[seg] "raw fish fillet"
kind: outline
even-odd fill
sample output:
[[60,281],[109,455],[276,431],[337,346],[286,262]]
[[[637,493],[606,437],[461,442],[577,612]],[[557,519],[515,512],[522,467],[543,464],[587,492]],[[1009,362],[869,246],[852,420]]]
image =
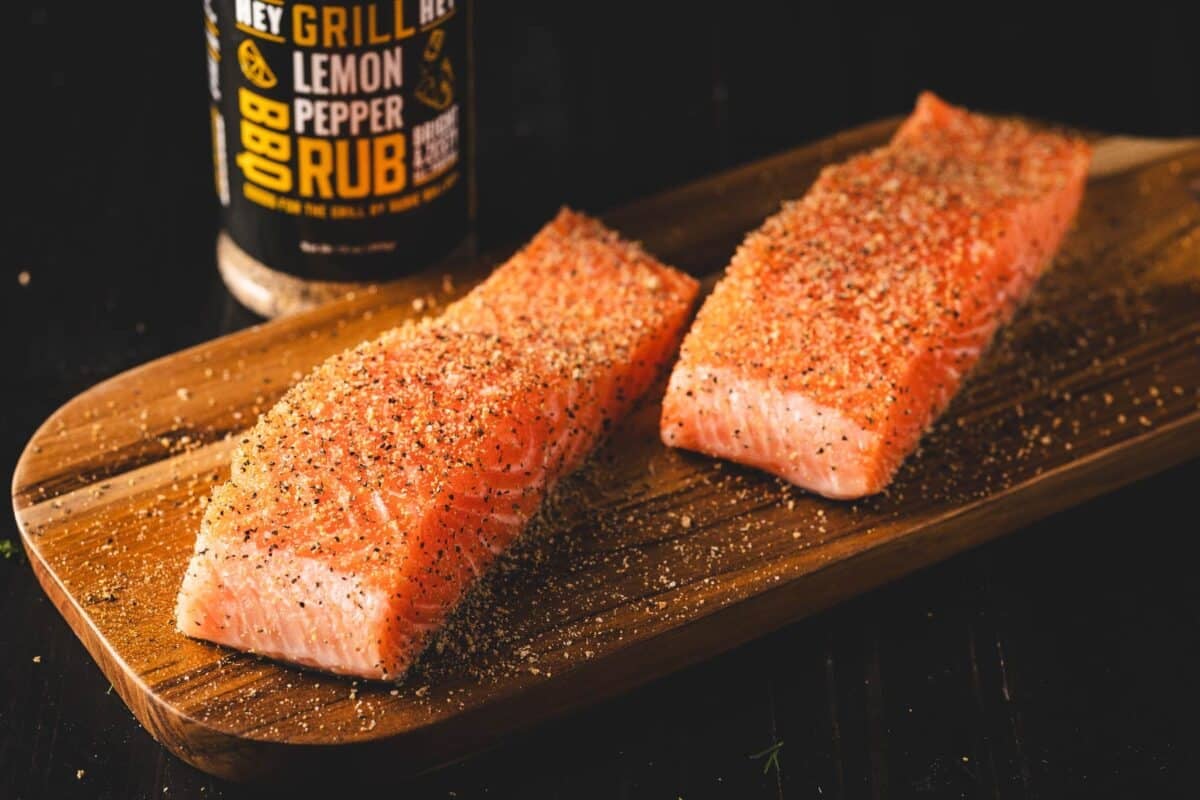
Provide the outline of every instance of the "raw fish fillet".
[[399,328],[331,358],[293,388],[243,436],[232,462],[231,479],[213,491],[177,601],[177,628],[188,635],[312,667],[369,678],[400,677],[466,591],[522,530],[556,480],[573,470],[669,365],[694,302],[698,284],[586,217],[565,210],[485,282],[430,324]]
[[833,498],[857,498],[881,491],[958,389],[998,329],[1009,319],[1052,259],[1080,204],[1090,158],[1089,146],[1080,139],[963,111],[926,92],[888,145],[824,170],[804,198],[790,203],[747,237],[686,335],[664,402],[660,433],[664,443],[758,467],[812,491]]

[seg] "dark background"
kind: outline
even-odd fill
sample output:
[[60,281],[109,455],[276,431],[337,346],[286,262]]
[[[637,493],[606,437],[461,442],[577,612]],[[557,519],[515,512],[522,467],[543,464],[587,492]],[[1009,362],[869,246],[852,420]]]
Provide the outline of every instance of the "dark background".
[[[1194,498],[1200,463],[1194,462],[934,568],[640,691],[503,743],[499,749],[407,784],[383,787],[380,796],[509,797],[1196,796],[1200,601],[1186,544],[1195,533]],[[870,11],[799,3],[483,2],[478,9],[480,231],[484,245],[521,240],[564,201],[594,211],[875,118],[904,113],[922,87],[978,109],[1023,113],[1098,130],[1157,135],[1200,135],[1200,10],[1136,4],[1110,13],[1091,3],[1087,14],[958,4],[957,12]],[[9,3],[4,6],[2,149],[8,203],[0,215],[0,292],[10,368],[3,371],[0,460],[11,465],[39,422],[70,396],[127,367],[254,322],[217,279],[200,2],[148,4]],[[167,755],[138,726],[43,595],[21,555],[0,562],[0,797],[235,797],[252,794],[208,778]],[[749,756],[780,740],[779,771]],[[358,788],[354,776],[332,776],[320,796]],[[0,539],[18,540],[10,517],[0,520]]]

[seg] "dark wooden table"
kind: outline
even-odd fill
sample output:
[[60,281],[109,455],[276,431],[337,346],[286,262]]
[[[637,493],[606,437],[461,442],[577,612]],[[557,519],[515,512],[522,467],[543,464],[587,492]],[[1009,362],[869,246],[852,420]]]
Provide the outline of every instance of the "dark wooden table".
[[[495,750],[399,786],[366,787],[352,775],[332,775],[312,796],[373,792],[380,797],[940,797],[1193,796],[1200,741],[1200,588],[1191,554],[1200,463],[1193,462],[984,547],[678,675],[506,742]],[[143,37],[111,8],[33,3],[14,10],[11,107],[25,113],[8,154],[8,195],[18,208],[1,214],[0,297],[9,360],[0,423],[0,462],[11,466],[33,430],[60,402],[120,370],[256,321],[232,301],[217,277],[198,6],[169,11],[157,34]],[[520,60],[495,40],[481,52],[481,91],[486,96],[482,163],[484,240],[519,240],[559,201],[592,209],[873,116],[899,113],[925,75],[922,63],[836,77],[847,85],[822,88],[811,120],[784,109],[777,126],[762,119],[765,70],[750,68],[792,28],[768,22],[757,29],[760,49],[739,51],[749,29],[688,21],[685,33],[701,48],[654,56],[657,72],[617,63],[607,83],[585,63],[605,46],[522,4],[488,29],[519,40]],[[12,542],[17,552],[0,559],[0,797],[260,797],[267,791],[220,783],[171,758],[142,731],[41,592],[21,554],[12,517],[0,514],[0,542]],[[1025,111],[1050,116],[1059,97],[1079,124],[1116,128],[1109,80],[1090,119],[1082,105],[1090,95],[1060,92],[1073,78],[1051,68],[1049,87]],[[1195,133],[1195,107],[1162,102],[1164,124],[1138,133]],[[1130,38],[1161,43],[1189,26],[1142,16]],[[636,79],[674,89],[620,104],[608,90]],[[616,108],[642,128],[641,140],[622,139],[606,114]],[[1128,118],[1149,119],[1151,94],[1126,93]],[[1004,25],[980,47],[1008,47]],[[854,93],[867,72],[879,76],[871,91]],[[945,87],[964,86],[969,76],[946,74]],[[1156,63],[1130,59],[1120,69]]]

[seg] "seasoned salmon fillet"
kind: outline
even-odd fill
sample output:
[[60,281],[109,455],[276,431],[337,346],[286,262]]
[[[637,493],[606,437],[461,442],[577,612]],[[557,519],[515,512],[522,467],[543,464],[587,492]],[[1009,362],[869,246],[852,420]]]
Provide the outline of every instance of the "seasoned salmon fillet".
[[1090,158],[1089,146],[1080,139],[963,111],[926,92],[888,145],[824,170],[804,198],[790,203],[745,239],[686,336],[664,400],[660,432],[664,443],[755,466],[821,495],[853,499],[883,490],[928,426],[944,409],[997,330],[1009,318],[1051,260],[1080,205]]
[[696,298],[697,284],[587,217],[565,210],[490,278],[432,323],[396,329],[331,358],[293,388],[243,436],[234,457],[229,481],[215,490],[205,512],[176,607],[177,628],[185,634],[312,667],[371,678],[400,676],[473,582],[521,532],[555,481],[575,468],[668,366]]

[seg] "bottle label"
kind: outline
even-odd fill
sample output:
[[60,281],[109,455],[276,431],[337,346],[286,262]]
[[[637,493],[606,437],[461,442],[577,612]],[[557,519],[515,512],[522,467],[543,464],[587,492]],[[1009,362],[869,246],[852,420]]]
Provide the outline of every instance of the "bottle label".
[[456,247],[467,233],[466,147],[467,11],[457,0],[384,0],[380,2],[300,3],[289,0],[204,0],[216,189],[226,229],[239,246],[267,266],[309,279],[358,280],[398,275],[417,268]]

